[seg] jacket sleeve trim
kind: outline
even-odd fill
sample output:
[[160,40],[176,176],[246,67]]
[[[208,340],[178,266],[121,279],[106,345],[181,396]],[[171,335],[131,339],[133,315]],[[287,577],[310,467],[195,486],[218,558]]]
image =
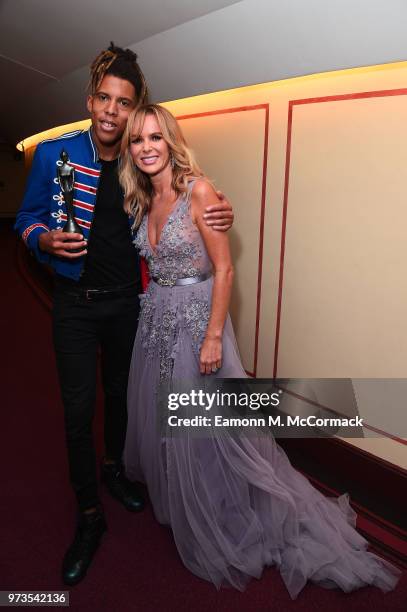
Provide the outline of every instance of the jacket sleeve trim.
[[46,230],[47,231],[49,231],[49,229],[45,224],[39,223],[35,223],[26,228],[22,235],[22,238],[27,245],[28,238],[32,231],[37,228],[40,227]]

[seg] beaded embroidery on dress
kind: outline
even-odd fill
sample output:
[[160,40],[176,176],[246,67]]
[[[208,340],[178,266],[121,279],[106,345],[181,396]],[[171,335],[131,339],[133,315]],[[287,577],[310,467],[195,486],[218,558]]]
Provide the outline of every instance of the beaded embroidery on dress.
[[[393,565],[367,550],[367,541],[355,530],[356,516],[345,493],[337,499],[324,497],[290,463],[286,455],[271,435],[255,437],[223,435],[197,438],[184,433],[178,436],[164,435],[159,428],[158,387],[163,383],[181,379],[203,383],[199,371],[199,353],[210,315],[213,278],[187,286],[174,285],[175,279],[193,277],[210,272],[211,264],[202,239],[189,214],[189,200],[193,185],[191,181],[188,193],[180,197],[162,232],[155,250],[151,247],[148,237],[148,215],[144,216],[134,243],[148,263],[150,275],[163,281],[163,286],[151,281],[141,300],[139,325],[133,353],[128,386],[128,424],[124,461],[128,478],[146,482],[157,521],[171,526],[178,551],[185,565],[198,576],[214,583],[217,588],[226,583],[242,590],[251,577],[259,578],[267,565],[278,567],[291,597],[295,598],[309,580],[327,588],[338,587],[348,592],[365,585],[376,585],[384,591],[393,589],[401,573]],[[242,378],[246,376],[240,358],[229,315],[224,326],[222,368],[214,375],[223,378]]]

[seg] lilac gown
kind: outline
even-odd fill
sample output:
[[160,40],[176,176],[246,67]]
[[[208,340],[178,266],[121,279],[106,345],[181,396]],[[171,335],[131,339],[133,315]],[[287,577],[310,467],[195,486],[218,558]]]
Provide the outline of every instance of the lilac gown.
[[[157,521],[171,526],[178,551],[185,565],[196,575],[214,583],[216,588],[226,583],[242,590],[251,577],[259,578],[265,566],[277,566],[293,600],[309,580],[327,588],[338,587],[348,592],[365,585],[374,585],[385,591],[393,589],[401,572],[385,560],[366,550],[368,542],[354,529],[356,518],[345,493],[337,499],[324,497],[291,464],[272,436],[231,436],[227,432],[198,439],[184,430],[183,435],[163,434],[158,425],[157,390],[160,384],[182,379],[202,384],[198,363],[200,345],[203,339],[210,313],[213,279],[186,286],[161,286],[152,280],[142,300],[138,331],[134,347],[128,386],[128,426],[124,460],[128,478],[146,483]],[[211,264],[200,235],[189,214],[190,183],[189,193],[180,197],[162,232],[155,252],[149,243],[147,228],[148,214],[144,217],[134,243],[147,260],[151,276],[167,280],[198,276],[211,270]],[[229,315],[223,333],[223,364],[216,377],[245,377]]]

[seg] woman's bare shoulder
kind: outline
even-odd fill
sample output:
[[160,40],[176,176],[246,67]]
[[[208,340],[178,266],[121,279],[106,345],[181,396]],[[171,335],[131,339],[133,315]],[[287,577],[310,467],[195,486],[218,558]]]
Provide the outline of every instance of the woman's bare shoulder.
[[204,177],[196,180],[193,186],[192,193],[192,198],[196,204],[208,206],[208,200],[212,203],[216,203],[219,199],[213,186],[209,181],[209,180]]

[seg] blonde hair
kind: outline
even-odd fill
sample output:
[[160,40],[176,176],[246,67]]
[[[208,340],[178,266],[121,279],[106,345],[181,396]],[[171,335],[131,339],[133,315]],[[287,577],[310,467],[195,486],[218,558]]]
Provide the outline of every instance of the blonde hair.
[[155,117],[163,137],[168,146],[172,163],[172,187],[177,196],[187,191],[189,179],[199,178],[204,176],[196,161],[192,152],[188,147],[178,123],[173,115],[162,106],[154,104],[148,104],[137,108],[130,114],[122,140],[119,178],[124,191],[124,207],[126,212],[134,217],[134,227],[138,227],[145,213],[151,205],[152,193],[152,186],[149,177],[134,165],[130,151],[131,140],[141,134],[146,116],[151,115]]

